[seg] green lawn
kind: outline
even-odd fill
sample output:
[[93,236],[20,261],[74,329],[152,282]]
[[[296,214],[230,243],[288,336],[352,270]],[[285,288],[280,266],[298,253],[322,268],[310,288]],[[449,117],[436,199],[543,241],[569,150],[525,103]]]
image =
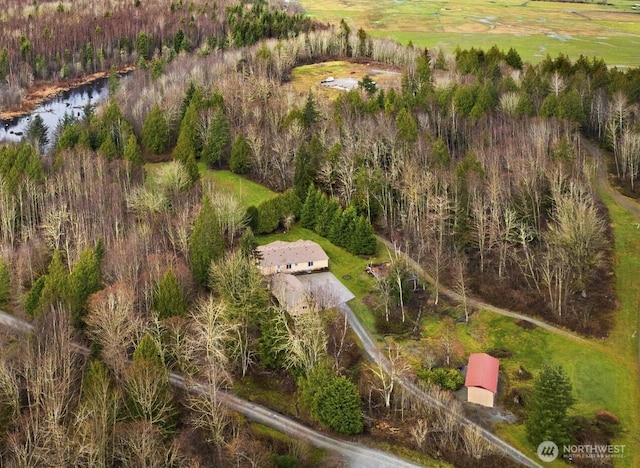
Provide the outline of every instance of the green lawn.
[[205,163],[200,163],[199,166],[203,182],[212,182],[217,190],[234,193],[242,202],[245,207],[256,206],[265,201],[276,196],[278,194],[259,184],[226,170],[215,170],[207,169]]
[[473,46],[487,48],[495,44],[504,50],[514,46],[524,59],[536,63],[549,53],[552,57],[561,52],[575,59],[581,55],[602,57],[610,65],[639,66],[637,50],[640,43],[640,13],[630,8],[635,2],[618,1],[613,4],[589,4],[517,0],[479,0],[472,2],[457,0],[430,2],[413,0],[299,0],[310,16],[319,20],[336,24],[343,18],[355,30],[362,27],[373,36],[392,38],[405,44],[411,41],[417,45],[431,48],[437,46],[452,52],[459,44],[463,49]]

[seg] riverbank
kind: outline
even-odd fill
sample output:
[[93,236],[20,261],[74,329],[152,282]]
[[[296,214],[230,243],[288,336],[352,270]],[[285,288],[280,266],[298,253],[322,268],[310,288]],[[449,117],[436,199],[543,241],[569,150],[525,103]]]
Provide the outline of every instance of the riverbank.
[[[26,97],[22,99],[20,105],[0,112],[0,120],[9,120],[26,115],[32,112],[42,103],[53,98],[59,94],[90,83],[109,76],[110,71],[104,71],[76,78],[55,83],[47,82],[40,83],[29,89]],[[123,75],[136,69],[136,66],[127,66],[115,71],[119,75]]]

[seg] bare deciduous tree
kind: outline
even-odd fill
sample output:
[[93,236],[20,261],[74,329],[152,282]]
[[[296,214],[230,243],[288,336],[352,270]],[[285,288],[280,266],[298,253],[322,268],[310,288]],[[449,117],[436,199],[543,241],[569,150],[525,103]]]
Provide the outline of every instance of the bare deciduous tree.
[[295,368],[301,368],[308,374],[320,359],[322,357],[326,355],[327,339],[327,335],[320,314],[314,311],[307,313],[298,315],[289,320],[285,311],[281,310],[276,314],[275,320],[279,321],[279,326],[287,330],[287,336],[275,345],[276,351],[283,351],[285,354],[285,366],[290,369]]
[[375,381],[371,383],[374,390],[380,394],[383,398],[387,412],[390,412],[392,397],[397,380],[406,374],[411,368],[401,355],[399,347],[395,343],[390,343],[385,353],[379,354],[376,363],[368,367],[375,376]]
[[128,357],[127,352],[137,341],[142,329],[142,325],[139,319],[134,313],[134,293],[125,283],[115,283],[114,284],[91,296],[89,300],[89,312],[85,320],[89,336],[100,344],[102,360],[118,375],[122,376],[127,366]]

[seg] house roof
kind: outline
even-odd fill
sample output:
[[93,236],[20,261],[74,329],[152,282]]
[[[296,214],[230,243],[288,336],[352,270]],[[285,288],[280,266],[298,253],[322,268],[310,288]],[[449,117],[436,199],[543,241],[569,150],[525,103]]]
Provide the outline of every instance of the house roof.
[[315,261],[327,260],[329,258],[322,248],[315,242],[307,240],[299,240],[294,242],[276,241],[266,245],[257,247],[257,251],[261,254],[260,267],[266,267]]
[[499,364],[499,360],[485,353],[476,353],[470,355],[467,370],[465,385],[467,387],[480,387],[490,391],[495,394],[497,391]]
[[294,275],[282,273],[278,273],[271,278],[271,287],[272,291],[280,303],[280,305],[290,312],[295,311],[299,304],[305,301],[308,291],[304,284]]

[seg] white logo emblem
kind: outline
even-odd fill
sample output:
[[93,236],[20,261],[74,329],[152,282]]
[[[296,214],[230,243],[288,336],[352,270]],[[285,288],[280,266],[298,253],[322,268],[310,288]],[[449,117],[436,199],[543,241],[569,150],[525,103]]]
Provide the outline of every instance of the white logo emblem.
[[537,454],[538,458],[544,462],[551,462],[555,460],[559,455],[559,451],[558,447],[554,442],[550,441],[544,441],[540,443],[537,449]]

